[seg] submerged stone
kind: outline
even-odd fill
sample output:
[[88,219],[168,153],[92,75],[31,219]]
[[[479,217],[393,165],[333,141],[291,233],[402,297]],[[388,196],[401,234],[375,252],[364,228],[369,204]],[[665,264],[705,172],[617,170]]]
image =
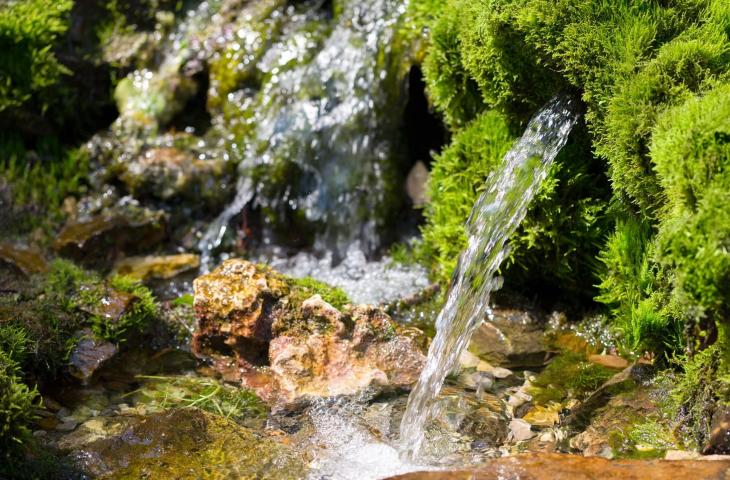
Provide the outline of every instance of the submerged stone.
[[178,409],[143,417],[139,423],[126,429],[118,435],[93,441],[73,452],[72,456],[83,470],[93,475],[111,479],[140,478],[167,478],[188,479],[209,478],[213,475],[222,478],[300,479],[305,471],[301,462],[284,446],[249,429],[240,426],[233,421],[194,409]]
[[287,404],[310,397],[322,397],[359,394],[369,390],[376,391],[407,386],[414,383],[426,359],[412,336],[400,334],[396,325],[382,309],[366,306],[346,306],[340,311],[309,290],[297,286],[296,281],[284,277],[270,269],[241,260],[228,260],[212,272],[194,281],[195,297],[195,310],[199,325],[193,340],[193,349],[196,354],[213,358],[214,367],[223,373],[227,381],[236,379],[269,401]]
[[507,368],[544,366],[549,358],[546,338],[542,324],[536,315],[527,310],[494,308],[489,321],[482,324],[472,336],[469,351],[493,365]]

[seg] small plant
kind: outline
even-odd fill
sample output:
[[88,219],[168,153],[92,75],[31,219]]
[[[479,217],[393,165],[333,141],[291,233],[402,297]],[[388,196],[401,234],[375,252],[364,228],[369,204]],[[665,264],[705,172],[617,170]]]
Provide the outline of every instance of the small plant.
[[267,416],[268,410],[264,403],[251,390],[227,386],[210,378],[178,376],[141,376],[140,379],[146,382],[143,388],[132,393],[141,395],[155,402],[162,408],[198,408],[233,420],[240,421],[249,418],[259,418]]

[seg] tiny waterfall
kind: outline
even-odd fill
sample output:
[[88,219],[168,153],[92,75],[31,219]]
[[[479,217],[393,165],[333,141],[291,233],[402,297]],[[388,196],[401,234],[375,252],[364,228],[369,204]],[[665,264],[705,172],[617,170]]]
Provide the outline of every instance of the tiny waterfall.
[[427,363],[410,395],[400,429],[402,453],[409,458],[415,458],[423,445],[427,423],[433,417],[432,404],[440,391],[446,377],[458,364],[459,357],[468,344],[472,334],[487,315],[490,292],[500,287],[500,279],[493,276],[508,253],[507,241],[524,218],[530,203],[549,171],[552,162],[566,142],[569,134],[577,119],[574,101],[567,97],[557,96],[531,119],[524,134],[506,155],[500,169],[489,176],[483,192],[474,206],[467,224],[468,246],[461,256],[454,274],[446,302],[436,321],[437,333],[429,350]]
[[[240,156],[239,177],[253,177],[255,182],[239,180],[236,198],[210,226],[199,245],[205,269],[214,249],[219,246],[230,220],[252,200],[286,226],[288,212],[294,211],[315,230],[315,250],[343,255],[351,244],[359,243],[367,254],[380,247],[379,231],[383,228],[383,219],[391,210],[393,194],[389,186],[397,176],[393,171],[398,139],[397,130],[404,104],[401,100],[404,58],[403,46],[398,38],[398,29],[405,11],[405,2],[392,0],[341,1],[335,17],[331,18],[315,8],[324,2],[314,2],[308,11],[285,6],[273,10],[262,24],[277,24],[265,38],[256,33],[256,24],[241,24],[229,55],[239,71],[249,71],[242,87],[219,96],[224,104],[221,123],[232,131],[244,131],[243,136],[236,138],[232,149]],[[283,173],[288,179],[285,187],[270,184]]]

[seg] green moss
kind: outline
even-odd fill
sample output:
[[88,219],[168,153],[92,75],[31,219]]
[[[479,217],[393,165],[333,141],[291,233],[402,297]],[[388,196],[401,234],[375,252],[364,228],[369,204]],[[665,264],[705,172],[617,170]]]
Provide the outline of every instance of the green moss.
[[687,448],[700,448],[709,437],[712,415],[717,405],[730,405],[730,374],[727,368],[727,359],[723,362],[721,350],[718,345],[714,345],[690,358],[682,358],[676,359],[685,372],[672,390],[671,395],[672,407],[679,424],[676,430],[680,439]]
[[553,359],[543,371],[537,375],[529,392],[537,404],[544,405],[552,401],[559,402],[571,398],[583,399],[588,395],[600,387],[603,383],[614,375],[616,371],[586,361],[584,355],[571,352],[564,352]]
[[58,87],[62,76],[71,73],[58,60],[54,55],[53,48],[58,37],[64,34],[68,27],[67,16],[73,5],[72,0],[29,0],[5,4],[0,9],[0,49],[3,53],[0,57],[0,112],[23,107],[27,107],[31,104],[41,112],[45,111],[50,105],[58,102],[57,96],[61,94]]
[[286,281],[289,283],[291,290],[289,296],[292,301],[299,304],[314,295],[320,295],[324,301],[330,304],[340,310],[346,305],[351,303],[351,301],[345,292],[341,289],[316,280],[311,277],[298,278],[286,277]]
[[[502,269],[509,288],[542,288],[550,281],[558,281],[562,290],[585,296],[588,291],[585,286],[592,284],[595,258],[607,227],[606,213],[609,193],[605,179],[591,154],[589,145],[578,134],[561,153],[531,206],[527,217],[510,240],[511,249],[509,257]],[[448,281],[460,253],[466,246],[465,223],[488,175],[498,167],[514,139],[503,116],[492,111],[484,113],[457,134],[448,148],[435,157],[429,184],[430,201],[425,210],[427,225],[422,229],[423,243],[419,248],[419,255],[434,267],[434,277],[444,283]]]
[[599,287],[601,293],[596,299],[610,307],[613,319],[613,326],[621,335],[621,342],[624,352],[628,354],[640,354],[645,351],[673,353],[680,350],[683,343],[682,325],[675,305],[667,297],[668,281],[665,274],[654,259],[654,247],[652,231],[648,224],[633,217],[628,218],[617,223],[616,229],[607,242],[599,257],[603,265]]
[[129,309],[115,322],[105,320],[94,319],[93,326],[95,332],[103,338],[113,342],[123,342],[133,336],[143,332],[158,315],[158,307],[151,291],[136,279],[122,276],[113,276],[108,283],[115,290],[133,295],[135,299],[133,300]]
[[35,400],[38,394],[35,390],[27,387],[20,379],[20,369],[18,365],[4,350],[0,350],[0,457],[5,462],[15,462],[15,457],[21,451],[21,446],[28,438],[30,434],[28,427],[35,416],[33,410],[37,406]]
[[[19,135],[7,131],[0,134],[0,173],[11,187],[13,201],[16,206],[33,206],[52,220],[61,217],[60,209],[65,198],[71,195],[79,195],[85,191],[89,172],[89,155],[82,149],[66,149],[60,146],[56,137],[44,137],[36,140],[35,151],[27,151],[24,142]],[[42,221],[44,216],[36,214],[38,221]]]
[[446,123],[453,129],[460,128],[475,118],[484,107],[476,82],[468,75],[461,61],[460,46],[461,41],[459,36],[462,26],[463,17],[459,7],[464,2],[460,0],[450,0],[443,12],[431,29],[430,46],[423,65],[423,72],[428,85],[428,94],[435,107],[443,113]]

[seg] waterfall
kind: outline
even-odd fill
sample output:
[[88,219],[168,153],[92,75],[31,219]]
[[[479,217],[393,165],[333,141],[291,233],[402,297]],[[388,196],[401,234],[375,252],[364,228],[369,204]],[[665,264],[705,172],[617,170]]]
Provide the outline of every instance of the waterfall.
[[[250,80],[245,86],[222,96],[224,119],[213,122],[227,123],[227,129],[245,131],[244,136],[235,140],[232,151],[240,152],[239,177],[255,177],[257,184],[239,180],[236,198],[210,226],[199,245],[204,261],[209,263],[213,251],[220,243],[230,220],[252,200],[286,226],[288,212],[295,211],[315,229],[315,250],[342,255],[353,242],[359,244],[367,254],[380,247],[379,233],[388,214],[398,176],[395,172],[397,131],[404,107],[402,85],[407,61],[398,34],[407,3],[394,0],[360,0],[341,2],[334,17],[317,10],[317,2],[307,11],[289,6],[276,9],[261,24],[277,24],[261,43],[246,40],[256,36],[256,25],[241,25],[236,34],[241,39],[234,53],[242,58],[236,68],[253,70],[249,78],[262,79],[260,84],[252,86]],[[287,178],[284,187],[262,188],[261,182],[271,184],[282,171]]]
[[548,173],[554,159],[566,142],[569,134],[577,119],[574,102],[571,98],[559,96],[552,100],[531,119],[524,134],[504,157],[501,167],[487,178],[484,191],[475,203],[467,223],[468,246],[462,253],[452,279],[446,302],[436,321],[437,333],[429,349],[427,363],[410,395],[400,429],[402,453],[409,458],[416,458],[424,442],[426,426],[433,415],[433,404],[442,387],[447,374],[457,367],[459,357],[467,346],[474,331],[486,318],[490,292],[499,288],[501,279],[493,276],[508,253],[507,242],[525,216],[529,205]]

